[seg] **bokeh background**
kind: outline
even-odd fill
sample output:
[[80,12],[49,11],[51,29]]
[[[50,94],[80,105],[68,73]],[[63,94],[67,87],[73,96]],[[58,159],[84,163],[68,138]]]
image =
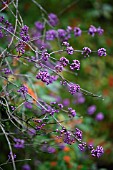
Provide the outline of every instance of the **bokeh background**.
[[[103,96],[104,100],[100,98],[96,98],[89,96],[76,96],[72,97],[69,93],[65,93],[65,91],[58,82],[49,88],[44,88],[43,83],[37,85],[38,95],[48,102],[52,101],[57,100],[64,103],[66,107],[70,106],[74,108],[84,119],[77,119],[67,124],[71,127],[75,127],[77,125],[83,132],[83,138],[87,143],[91,143],[97,145],[102,145],[105,151],[104,155],[99,159],[91,157],[87,152],[81,153],[77,147],[76,143],[71,146],[63,145],[59,147],[56,147],[56,152],[52,154],[40,152],[36,151],[38,146],[36,144],[40,139],[39,137],[35,139],[33,146],[29,146],[26,150],[19,150],[16,154],[19,159],[24,159],[24,155],[31,156],[32,161],[25,162],[21,162],[17,164],[18,169],[22,169],[24,164],[29,164],[32,170],[69,170],[113,170],[113,102],[113,56],[112,52],[113,44],[113,0],[67,0],[63,1],[59,0],[51,0],[47,1],[43,0],[36,1],[49,13],[54,13],[58,16],[59,20],[59,24],[57,28],[62,28],[66,29],[67,25],[73,27],[77,26],[84,30],[88,29],[91,24],[97,27],[101,26],[104,30],[104,35],[100,36],[91,37],[84,33],[81,37],[76,38],[73,36],[70,41],[70,42],[74,49],[81,49],[85,46],[89,47],[92,49],[96,50],[102,47],[107,49],[107,57],[99,57],[93,54],[88,58],[84,58],[79,54],[74,54],[71,58],[67,57],[71,62],[74,58],[80,60],[81,64],[81,68],[77,76],[69,74],[67,71],[64,76],[71,81],[76,82],[83,88],[96,94]],[[39,9],[35,4],[28,0],[23,1],[19,1],[19,10],[23,18],[25,24],[29,26],[32,30],[36,21],[42,21],[41,11]],[[8,152],[8,148],[4,137],[0,136],[1,149],[0,161],[1,163],[5,162]],[[13,18],[8,9],[6,8],[2,14],[11,21],[14,22]],[[88,108],[93,105],[94,105],[96,109],[95,113],[93,114],[88,113]],[[53,42],[53,48],[56,49],[56,44]],[[102,115],[100,119],[98,117],[99,112]],[[55,141],[57,146],[59,146],[59,141]],[[60,115],[61,119],[65,117],[65,115]],[[10,165],[3,168],[10,169]]]

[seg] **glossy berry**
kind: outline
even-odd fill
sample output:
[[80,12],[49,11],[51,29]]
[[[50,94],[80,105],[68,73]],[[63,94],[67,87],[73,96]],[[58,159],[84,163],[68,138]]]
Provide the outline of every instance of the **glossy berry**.
[[88,35],[89,34],[92,36],[94,36],[97,31],[96,27],[92,25],[91,25],[88,31]]
[[79,60],[73,60],[73,62],[70,66],[70,69],[73,70],[79,70],[80,68],[80,64]]
[[70,55],[72,55],[74,52],[74,50],[72,46],[70,46],[66,48],[67,53]]
[[104,48],[100,48],[98,51],[98,56],[106,56],[107,54],[106,53],[106,49]]
[[59,20],[58,19],[57,15],[53,14],[55,13],[50,13],[48,16],[49,21],[50,25],[55,26],[57,25]]
[[80,28],[78,27],[74,27],[74,33],[75,37],[80,36],[81,36],[82,32]]
[[82,51],[82,53],[84,56],[85,57],[89,56],[90,52],[91,54],[91,49],[87,47],[84,47]]

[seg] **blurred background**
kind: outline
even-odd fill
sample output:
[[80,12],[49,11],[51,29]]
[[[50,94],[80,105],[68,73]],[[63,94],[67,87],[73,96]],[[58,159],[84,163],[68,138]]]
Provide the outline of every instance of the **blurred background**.
[[[92,96],[78,95],[72,96],[63,89],[58,82],[49,88],[42,88],[43,84],[38,86],[38,95],[46,101],[53,101],[55,98],[59,103],[63,102],[66,107],[70,106],[76,110],[79,115],[83,116],[83,119],[77,119],[73,121],[69,122],[69,126],[73,128],[76,124],[83,132],[83,137],[86,142],[90,144],[98,145],[102,145],[104,149],[105,153],[102,157],[98,159],[91,156],[86,152],[81,152],[78,148],[76,144],[69,146],[63,144],[59,146],[57,140],[56,143],[57,147],[55,153],[51,154],[47,153],[39,152],[38,153],[36,143],[41,139],[37,138],[35,139],[33,148],[32,150],[30,146],[25,150],[17,152],[17,157],[20,159],[24,159],[24,156],[27,155],[31,156],[32,160],[27,162],[17,164],[17,169],[34,170],[69,170],[113,170],[113,102],[113,56],[112,52],[113,44],[113,0],[67,0],[63,1],[59,0],[51,0],[47,1],[43,0],[36,1],[49,13],[54,13],[58,16],[59,20],[59,25],[55,28],[61,28],[66,29],[67,26],[71,26],[73,28],[76,26],[81,28],[83,30],[88,30],[89,26],[93,25],[97,27],[101,26],[104,30],[104,34],[100,36],[91,37],[84,33],[81,37],[74,38],[74,36],[70,39],[70,43],[74,49],[81,49],[86,46],[92,49],[96,50],[103,47],[107,50],[107,57],[100,57],[92,53],[89,58],[84,58],[79,54],[74,54],[70,59],[70,56],[66,56],[71,62],[74,58],[80,60],[81,64],[81,68],[76,77],[73,74],[71,75],[67,72],[64,73],[66,78],[67,78],[71,81],[76,82],[84,89],[92,92],[95,94],[102,95],[104,99],[91,97]],[[39,8],[32,2],[28,0],[23,1],[19,1],[19,10],[21,14],[25,24],[29,26],[32,30],[36,21],[42,21],[42,14]],[[7,159],[5,153],[8,153],[8,148],[4,142],[6,142],[4,137],[0,136],[0,141],[3,147],[0,161],[2,164]],[[0,14],[1,16],[2,14],[12,22],[14,22],[13,18],[11,14],[7,8]],[[53,48],[56,49],[56,44],[53,42]],[[7,164],[6,169],[11,168]],[[61,118],[64,118],[64,115],[60,115]],[[94,108],[94,111],[91,111],[91,108]]]

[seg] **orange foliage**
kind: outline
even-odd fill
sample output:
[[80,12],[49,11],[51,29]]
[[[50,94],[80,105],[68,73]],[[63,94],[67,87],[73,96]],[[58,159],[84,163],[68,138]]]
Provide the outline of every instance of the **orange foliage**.
[[70,126],[70,128],[74,128],[75,126],[76,125],[81,124],[83,122],[83,118],[82,120],[81,118],[76,120],[74,119],[72,120],[67,123],[67,126]]
[[55,161],[53,161],[49,164],[52,166],[56,166],[57,164],[57,162]]
[[17,66],[19,58],[14,58],[13,61],[12,65],[15,66]]
[[88,145],[89,145],[94,143],[94,139],[90,138],[88,141]]
[[70,150],[71,149],[67,146],[65,146],[63,150],[66,152],[69,152]]
[[36,101],[37,99],[37,97],[33,90],[26,84],[23,84],[28,88],[28,92],[35,100],[34,99],[34,103],[36,103],[35,99]]
[[108,46],[112,46],[113,42],[112,39],[108,38],[107,37],[106,42]]
[[71,159],[70,156],[64,156],[63,159],[66,163],[69,163]]
[[83,166],[82,165],[78,165],[77,170],[81,170]]
[[109,154],[113,151],[109,148],[105,151],[107,155],[108,154]]
[[44,87],[45,85],[45,83],[41,81],[37,81],[36,83],[35,81],[35,85],[40,85],[38,86]]
[[109,77],[109,86],[112,87],[113,87],[113,76],[111,74]]
[[52,135],[51,136],[54,140],[56,143],[62,143],[63,142],[62,138],[57,138],[56,136]]
[[110,95],[109,94],[109,90],[108,89],[104,89],[103,91],[103,95],[106,96]]
[[85,66],[85,73],[89,73],[92,72],[92,67],[91,66],[87,66],[86,68]]

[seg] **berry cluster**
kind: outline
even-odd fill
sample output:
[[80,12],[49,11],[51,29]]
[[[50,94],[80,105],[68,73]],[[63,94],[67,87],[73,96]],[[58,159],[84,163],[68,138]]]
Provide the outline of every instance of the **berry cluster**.
[[40,70],[36,76],[37,79],[39,79],[48,85],[54,82],[55,80],[56,82],[57,77],[52,75],[52,76],[46,71],[42,71]]
[[22,139],[20,139],[14,138],[14,143],[15,141],[14,147],[18,149],[23,148],[24,148],[24,142],[26,142]]
[[6,36],[11,34],[9,33],[13,33],[14,31],[14,29],[11,23],[7,20],[4,20],[6,19],[2,16],[0,16],[0,39],[4,37],[4,34]]

